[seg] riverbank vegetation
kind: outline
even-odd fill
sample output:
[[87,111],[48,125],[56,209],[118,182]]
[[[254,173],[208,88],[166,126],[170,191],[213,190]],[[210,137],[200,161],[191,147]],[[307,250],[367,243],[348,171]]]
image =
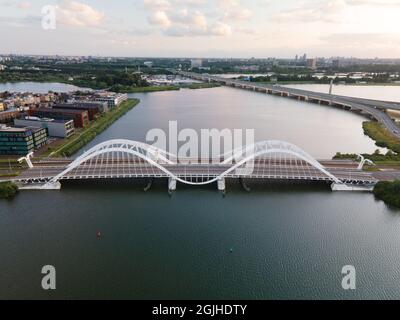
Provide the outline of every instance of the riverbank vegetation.
[[353,78],[350,74],[346,77],[335,77],[334,73],[330,74],[326,74],[323,76],[317,77],[312,73],[308,71],[303,71],[303,73],[299,73],[279,74],[279,73],[260,76],[244,76],[240,78],[245,79],[251,82],[262,83],[297,84],[330,84],[333,79],[333,84],[340,84],[344,83],[347,85],[356,85],[360,84],[365,85],[375,85],[380,84],[393,85],[397,84],[392,82],[389,74],[380,74],[366,77],[362,78]]
[[100,89],[108,89],[114,85],[118,85],[132,87],[146,87],[150,84],[137,73],[132,70],[129,71],[121,66],[110,66],[106,64],[97,65],[85,64],[70,65],[44,65],[38,70],[34,70],[25,66],[18,70],[6,69],[0,73],[0,83],[9,82],[20,82],[24,81],[41,82],[57,82],[75,85],[83,88]]
[[141,101],[137,99],[129,99],[121,104],[121,105],[111,110],[110,112],[102,114],[102,115],[79,133],[65,140],[56,150],[49,149],[47,153],[52,157],[69,157],[78,151],[83,147],[106,129],[117,120],[137,105]]
[[18,186],[13,183],[9,182],[3,182],[1,183],[0,184],[0,198],[5,199],[9,199],[13,197],[17,194],[18,190]]
[[143,93],[150,92],[169,91],[180,90],[180,86],[149,86],[141,87],[129,86],[115,85],[110,88],[110,90],[119,93]]
[[[400,140],[395,137],[389,132],[379,123],[375,121],[368,121],[363,123],[364,133],[368,136],[375,141],[376,145],[380,147],[390,149],[386,154],[382,154],[378,149],[372,154],[361,154],[366,158],[372,160],[376,164],[391,166],[400,166]],[[359,155],[353,154],[343,154],[339,152],[334,156],[334,159],[347,159],[356,160]]]
[[214,88],[219,87],[222,85],[215,83],[211,83],[205,82],[207,83],[194,83],[190,84],[187,86],[181,86],[184,88],[192,89],[194,90],[199,89]]
[[111,87],[110,90],[119,93],[142,93],[153,92],[170,91],[179,90],[184,88],[191,89],[204,89],[209,88],[220,87],[220,85],[215,83],[191,83],[187,85],[183,84],[179,85],[152,86],[138,87],[131,86],[127,86],[117,85]]
[[400,154],[400,140],[394,136],[379,123],[374,121],[363,122],[364,133],[376,141],[376,146],[387,148],[399,154]]
[[400,180],[397,180],[393,182],[378,182],[374,188],[374,193],[376,197],[382,200],[386,203],[395,207],[400,208]]

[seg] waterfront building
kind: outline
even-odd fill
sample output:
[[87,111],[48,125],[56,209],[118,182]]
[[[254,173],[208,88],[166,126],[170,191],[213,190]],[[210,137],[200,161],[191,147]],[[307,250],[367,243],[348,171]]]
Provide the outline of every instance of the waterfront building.
[[14,119],[14,126],[25,127],[23,126],[32,127],[41,127],[47,129],[49,137],[67,138],[73,135],[75,131],[74,122],[73,120],[61,120],[45,118],[31,117],[26,117],[22,119]]
[[20,110],[6,110],[8,111],[4,111],[0,112],[0,123],[8,123],[12,122],[15,118],[19,117],[21,113]]
[[72,102],[74,103],[69,103],[57,104],[52,107],[54,109],[62,109],[79,110],[83,110],[88,112],[89,118],[90,121],[94,120],[97,115],[105,111],[101,111],[103,110],[108,110],[108,104],[105,102]]
[[123,102],[129,99],[127,94],[119,94],[106,92],[104,93],[98,93],[96,97],[94,99],[95,101],[106,102],[107,102],[109,108],[111,109],[119,105]]
[[87,111],[83,110],[62,109],[44,108],[39,108],[35,109],[30,109],[28,115],[43,118],[48,118],[60,120],[74,120],[74,127],[80,128],[84,127],[89,124],[89,115]]
[[84,108],[93,106],[97,107],[100,113],[106,113],[110,111],[109,107],[107,102],[98,101],[82,100],[70,100],[66,103],[77,105],[78,108]]
[[47,129],[43,128],[33,127],[14,127],[0,126],[0,155],[26,155],[43,146],[47,143],[48,134],[47,133]]

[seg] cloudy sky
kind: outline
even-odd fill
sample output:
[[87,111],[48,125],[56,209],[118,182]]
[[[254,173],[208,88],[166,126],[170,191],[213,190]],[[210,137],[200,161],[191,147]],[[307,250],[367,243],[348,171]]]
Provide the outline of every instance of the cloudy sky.
[[[310,56],[345,56],[394,58],[400,56],[400,0],[181,0],[0,0],[0,53],[124,56],[180,57],[292,57],[296,54],[306,53]],[[44,30],[42,24],[44,15],[42,9],[47,6],[55,7],[56,29]]]

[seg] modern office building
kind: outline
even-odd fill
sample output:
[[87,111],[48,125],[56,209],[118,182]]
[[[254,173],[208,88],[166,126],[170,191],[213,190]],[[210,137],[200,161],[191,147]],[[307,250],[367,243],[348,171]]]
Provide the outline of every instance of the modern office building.
[[22,119],[14,119],[14,125],[21,127],[25,126],[30,127],[41,127],[47,129],[49,137],[67,138],[73,135],[75,131],[74,122],[73,120],[61,120],[45,118],[31,117],[26,117]]
[[63,109],[80,110],[84,110],[88,112],[89,116],[89,118],[91,121],[95,119],[95,117],[101,113],[106,112],[109,110],[108,105],[106,102],[82,102],[76,101],[76,102],[57,104],[52,107],[54,109]]
[[123,102],[129,99],[127,94],[106,93],[99,93],[94,100],[97,101],[103,102],[107,102],[109,108],[111,109],[119,105]]
[[29,115],[41,118],[49,118],[59,120],[73,120],[75,128],[81,128],[86,126],[89,122],[89,115],[87,111],[83,110],[64,109],[42,108],[35,109],[29,109]]
[[21,114],[20,110],[8,110],[6,111],[1,111],[0,114],[0,123],[12,123],[13,120],[21,115]]
[[0,126],[0,155],[26,155],[43,146],[47,143],[47,129],[43,128],[31,127],[14,127]]

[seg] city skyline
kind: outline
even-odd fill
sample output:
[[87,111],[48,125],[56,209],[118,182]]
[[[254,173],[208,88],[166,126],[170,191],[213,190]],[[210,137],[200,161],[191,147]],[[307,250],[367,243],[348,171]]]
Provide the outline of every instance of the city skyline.
[[[1,53],[43,55],[48,54],[108,56],[175,57],[201,57],[216,58],[225,57],[240,58],[251,57],[262,58],[273,56],[289,58],[307,51],[308,57],[327,56],[355,56],[361,58],[393,58],[400,57],[400,34],[396,18],[400,12],[400,0],[312,0],[300,2],[288,0],[277,2],[266,0],[219,0],[215,1],[199,0],[122,0],[115,4],[96,0],[78,1],[65,0],[57,1],[12,1],[2,0],[0,4],[0,20],[3,43]],[[46,5],[56,6],[57,26],[55,30],[44,30],[41,25],[42,17],[41,9]]]

